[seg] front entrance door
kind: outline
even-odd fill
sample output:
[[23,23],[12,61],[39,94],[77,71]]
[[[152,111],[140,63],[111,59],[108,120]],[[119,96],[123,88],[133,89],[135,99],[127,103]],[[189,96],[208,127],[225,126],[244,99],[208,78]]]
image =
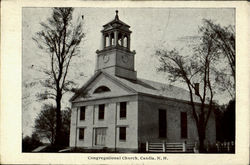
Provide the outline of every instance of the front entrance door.
[[105,146],[106,131],[106,128],[95,128],[95,145],[98,145]]

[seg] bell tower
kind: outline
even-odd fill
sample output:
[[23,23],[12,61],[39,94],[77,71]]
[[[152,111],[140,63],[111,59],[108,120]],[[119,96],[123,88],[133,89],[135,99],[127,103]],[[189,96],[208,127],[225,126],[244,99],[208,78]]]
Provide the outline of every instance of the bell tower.
[[135,51],[131,51],[130,48],[130,36],[132,32],[129,30],[130,26],[119,20],[118,12],[116,9],[116,12],[115,19],[108,23],[104,25],[103,26],[103,30],[101,31],[102,35],[102,50],[98,50],[96,51],[97,55],[97,58],[96,71],[103,70],[113,75],[129,79],[136,80],[136,72],[134,69],[134,61]]

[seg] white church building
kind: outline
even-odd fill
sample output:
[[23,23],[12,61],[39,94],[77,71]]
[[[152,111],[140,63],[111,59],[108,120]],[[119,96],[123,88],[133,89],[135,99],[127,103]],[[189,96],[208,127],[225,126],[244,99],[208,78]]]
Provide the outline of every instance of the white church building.
[[[190,101],[189,91],[178,87],[148,80],[138,78],[135,69],[135,51],[130,51],[130,37],[132,32],[129,30],[130,26],[119,20],[118,11],[116,11],[116,15],[114,20],[104,25],[102,30],[103,42],[103,46],[102,50],[97,50],[97,61],[95,73],[70,100],[72,104],[72,109],[70,131],[70,147],[79,147],[92,149],[101,148],[107,148],[119,151],[138,152],[141,146],[147,142],[156,141],[162,141],[179,143],[180,142],[193,142],[198,141],[198,137],[196,125],[192,115],[192,111]],[[206,139],[213,144],[216,140],[215,116],[211,113],[206,132]],[[199,105],[197,98],[197,105]]]

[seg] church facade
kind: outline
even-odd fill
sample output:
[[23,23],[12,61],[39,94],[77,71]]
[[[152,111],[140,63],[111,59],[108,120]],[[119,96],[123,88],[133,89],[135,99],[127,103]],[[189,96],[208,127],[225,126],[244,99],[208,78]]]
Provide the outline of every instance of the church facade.
[[[102,32],[102,40],[103,46],[102,50],[97,50],[97,61],[95,73],[71,99],[72,109],[70,131],[70,147],[80,147],[93,149],[106,147],[118,151],[122,151],[137,152],[143,144],[149,141],[184,142],[193,142],[198,141],[198,137],[196,125],[192,115],[192,111],[190,103],[189,91],[181,88],[148,80],[138,78],[134,67],[135,63],[135,51],[130,51],[130,37],[132,32],[129,30],[130,26],[120,20],[117,12],[114,20],[104,25]],[[215,117],[212,112],[208,123],[206,133],[206,140],[210,143],[214,143],[216,139]],[[196,105],[199,106],[197,97]]]

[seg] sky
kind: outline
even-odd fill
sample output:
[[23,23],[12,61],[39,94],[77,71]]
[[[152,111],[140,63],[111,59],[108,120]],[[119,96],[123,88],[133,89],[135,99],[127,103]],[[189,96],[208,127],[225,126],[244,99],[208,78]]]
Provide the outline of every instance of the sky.
[[[114,19],[115,15],[115,10],[119,10],[119,19],[132,27],[129,29],[132,31],[131,38],[131,50],[136,50],[135,61],[135,67],[138,77],[165,83],[168,82],[165,75],[156,72],[156,68],[159,64],[153,55],[157,48],[167,48],[188,49],[186,38],[198,35],[198,27],[202,25],[202,19],[210,19],[222,26],[235,25],[235,13],[234,9],[226,8],[154,8],[75,8],[73,15],[73,21],[83,21],[84,25],[84,30],[86,36],[80,46],[80,50],[79,57],[71,62],[73,67],[70,71],[70,76],[78,83],[78,87],[82,86],[94,73],[96,58],[96,50],[101,48],[101,31],[103,25]],[[46,66],[47,59],[45,58],[44,53],[40,50],[32,39],[39,30],[41,30],[40,22],[44,22],[47,18],[51,16],[51,8],[23,8],[22,11],[22,94],[23,101],[22,112],[22,125],[23,135],[31,135],[34,124],[34,120],[41,109],[42,102],[37,100],[35,96],[41,89],[36,85],[27,88],[26,84],[41,79],[41,75],[36,71],[39,66]],[[70,106],[68,100],[71,95],[69,94],[64,96],[63,101],[63,107]],[[216,98],[221,103],[226,103],[230,98],[226,96]],[[80,18],[84,14],[84,20]]]

